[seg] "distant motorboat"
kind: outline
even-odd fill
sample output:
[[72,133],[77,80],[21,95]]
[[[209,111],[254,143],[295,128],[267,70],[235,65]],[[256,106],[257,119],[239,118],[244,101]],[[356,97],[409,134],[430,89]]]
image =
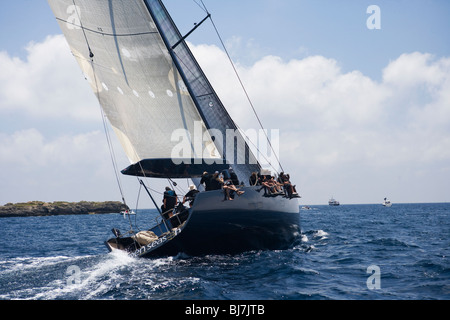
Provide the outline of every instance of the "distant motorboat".
[[391,207],[392,205],[391,201],[386,198],[384,198],[383,205],[385,207]]
[[330,206],[338,206],[340,205],[339,201],[338,201],[333,198],[331,198],[328,203]]

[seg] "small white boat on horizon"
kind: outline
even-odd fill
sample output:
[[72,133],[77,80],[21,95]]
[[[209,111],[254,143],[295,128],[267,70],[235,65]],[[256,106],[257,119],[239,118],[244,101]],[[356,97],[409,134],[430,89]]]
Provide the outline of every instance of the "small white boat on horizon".
[[383,205],[385,207],[391,207],[392,205],[391,201],[386,198],[384,198]]
[[136,213],[132,210],[124,210],[126,211],[122,211],[121,213],[123,216],[125,220],[127,216],[130,215],[136,215]]
[[330,206],[340,206],[340,205],[339,201],[338,201],[333,198],[331,198],[328,203]]

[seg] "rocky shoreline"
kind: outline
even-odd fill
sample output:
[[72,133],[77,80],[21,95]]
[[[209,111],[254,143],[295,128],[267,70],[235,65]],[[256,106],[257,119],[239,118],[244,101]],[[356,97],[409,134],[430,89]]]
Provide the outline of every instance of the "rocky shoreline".
[[129,208],[122,203],[113,201],[99,202],[89,202],[85,201],[77,202],[64,202],[62,201],[50,203],[38,201],[32,201],[25,203],[9,203],[3,206],[0,206],[0,218],[9,217],[31,217],[44,216],[67,215],[107,214],[114,213],[119,213]]

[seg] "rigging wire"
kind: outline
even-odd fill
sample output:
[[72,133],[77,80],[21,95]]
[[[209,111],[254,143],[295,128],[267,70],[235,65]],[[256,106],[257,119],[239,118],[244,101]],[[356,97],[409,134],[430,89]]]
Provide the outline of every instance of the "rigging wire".
[[[268,142],[281,168],[283,168],[276,153],[265,130],[253,104],[238,73],[236,68],[227,49],[213,20],[210,15],[211,21],[222,45],[229,59],[239,81],[259,123],[265,134]],[[117,182],[123,203],[127,205],[120,178],[118,174],[118,169],[117,162],[106,118],[103,109],[100,107],[104,128],[112,162]],[[94,54],[91,49],[85,28],[83,26],[80,15],[80,12],[76,9],[77,16],[89,51],[89,55],[95,81],[97,97],[101,106],[101,99],[99,87],[99,80],[97,77],[95,70]],[[202,0],[198,1],[194,0],[195,3],[204,11],[209,14],[207,8]],[[144,178],[148,178],[146,175],[141,163],[139,161],[139,165]],[[169,183],[171,184],[173,189],[175,189],[170,178]],[[159,194],[164,194],[152,189],[149,189]],[[76,8],[75,0],[71,0]],[[247,140],[255,146],[247,136]],[[242,130],[236,125],[236,126],[242,133]],[[133,149],[137,156],[137,152],[133,147]],[[131,217],[130,219],[130,225],[131,223]]]
[[[100,107],[104,129],[107,141],[113,168],[120,193],[121,193],[122,200],[125,206],[129,208],[125,199],[124,190],[123,192],[122,184],[118,172],[118,167],[113,145],[107,123],[106,117],[103,110],[101,106]],[[100,98],[100,94],[98,84],[97,77],[94,72],[94,76],[96,85],[97,96],[100,104],[101,101]],[[130,227],[130,233],[134,232],[133,231],[133,225],[130,214],[127,214]],[[93,71],[94,69],[94,62],[92,57],[92,65]],[[137,228],[137,223],[135,220],[135,222]],[[136,215],[135,218],[136,221]]]
[[[259,155],[263,157],[266,162],[276,171],[279,169],[275,167],[260,150],[256,144],[247,136],[242,128],[228,115],[230,121],[232,122],[236,129],[238,129],[240,134],[241,134],[246,137],[246,142],[248,142],[257,150]],[[177,57],[179,62],[184,65],[184,71],[188,71],[195,79],[196,75],[184,61],[174,50],[174,53]],[[207,92],[209,89],[204,82],[201,81],[200,84]],[[266,137],[267,139],[267,135],[266,133]],[[275,151],[274,154],[276,154]],[[281,163],[280,166],[281,168]]]
[[[247,136],[242,128],[228,115],[229,119],[238,130],[241,135],[245,136],[246,140],[246,142],[249,142],[258,152],[275,171],[279,171],[275,167],[260,150],[256,144]],[[174,53],[177,57],[181,65],[182,63],[184,67],[184,69],[182,70],[188,71],[193,77],[197,77],[195,74],[184,61],[174,50]],[[209,89],[204,82],[201,81],[200,84],[207,92]]]
[[139,204],[142,187],[142,184],[138,184],[140,185],[137,197],[136,203],[135,216],[134,214],[135,220],[135,225],[137,230],[140,231],[140,229],[137,222],[137,216]]
[[[274,148],[266,131],[259,116],[249,95],[246,89],[240,76],[228,50],[227,49],[218,29],[210,14],[210,19],[213,26],[224,50],[231,64],[240,84],[249,103],[258,122],[265,135],[271,149],[282,171],[284,171],[283,167],[276,152],[275,152]],[[205,12],[209,14],[209,12],[204,3],[203,0],[200,0]],[[194,2],[198,3],[194,0]]]
[[208,10],[207,9],[203,3],[203,1],[201,1],[201,5],[198,1],[194,0],[192,1],[199,6],[205,13],[209,14]]
[[[126,206],[126,202],[121,182],[120,178],[118,174],[119,168],[118,170],[117,162],[115,154],[113,145],[108,128],[107,122],[106,121],[106,117],[104,113],[102,107],[101,109],[100,107],[103,120],[103,124],[107,140],[111,158],[116,178],[117,183],[124,203]],[[98,96],[100,100],[100,95],[98,92]],[[96,86],[98,87],[97,80],[96,82]]]
[[[121,195],[123,203],[129,208],[126,201],[120,178],[118,173],[119,171],[112,141],[110,133],[108,127],[107,118],[101,105],[101,97],[100,93],[99,80],[97,76],[95,68],[96,64],[94,61],[94,54],[91,49],[88,37],[87,38],[86,30],[83,25],[78,7],[76,5],[75,0],[72,0],[77,16],[89,53],[89,62],[90,62],[94,78],[96,90],[96,95],[99,102],[103,125],[107,141],[111,159],[116,179],[117,184]],[[135,225],[137,230],[139,230],[137,223],[137,215],[138,207],[142,185],[143,184],[139,183],[140,185],[136,206]],[[129,233],[133,233],[133,225],[130,214],[128,214],[128,218],[130,225],[130,229]],[[141,162],[139,164],[143,177],[148,179],[145,172]],[[145,187],[155,193],[163,195],[164,194],[153,189]],[[133,147],[133,151],[139,160],[139,156],[136,151]],[[184,192],[182,189],[178,188],[180,192]],[[169,178],[169,182],[172,184],[173,180],[172,182]],[[176,187],[178,184],[173,183]],[[159,212],[160,208],[156,207]],[[172,185],[173,190],[175,188]]]
[[[104,129],[113,166],[116,179],[122,199],[123,203],[128,207],[126,202],[125,197],[120,178],[118,173],[119,171],[111,137],[108,127],[107,118],[101,106],[101,100],[98,79],[95,70],[94,54],[91,49],[87,36],[86,31],[82,23],[80,14],[78,10],[76,10],[78,21],[80,22],[80,26],[82,30],[89,53],[90,61],[94,76],[97,96],[100,106]],[[141,162],[139,162],[139,166],[141,170],[143,177],[149,179],[146,174]],[[161,195],[163,195],[163,193],[147,187],[151,191]],[[134,147],[133,151],[139,160],[139,155]],[[133,229],[130,214],[129,217],[131,230]],[[76,8],[75,0],[71,0]],[[143,186],[139,182],[140,188]],[[134,219],[136,220],[137,213]],[[159,211],[161,209],[155,208]],[[141,189],[139,189],[140,194]],[[138,199],[139,201],[139,194]]]
[[107,141],[111,159],[116,179],[122,199],[123,203],[128,207],[126,202],[124,193],[118,172],[117,162],[112,142],[108,128],[105,115],[102,107],[101,106],[101,101],[100,90],[98,80],[95,69],[94,55],[92,51],[82,22],[81,17],[76,5],[75,0],[72,0],[77,16],[80,26],[83,31],[84,38],[89,52],[90,62],[94,78],[96,89],[96,95],[99,102],[102,120]]

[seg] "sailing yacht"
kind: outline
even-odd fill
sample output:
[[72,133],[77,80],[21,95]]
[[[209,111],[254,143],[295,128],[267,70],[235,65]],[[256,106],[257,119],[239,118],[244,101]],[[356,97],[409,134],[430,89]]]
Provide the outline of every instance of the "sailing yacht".
[[[192,32],[212,16],[205,10],[207,17],[185,36],[181,34],[162,2],[157,0],[48,0],[73,54],[97,97],[103,113],[119,140],[130,162],[130,166],[121,171],[124,175],[137,177],[160,214],[154,226],[139,232],[131,230],[124,234],[119,229],[113,229],[114,237],[106,241],[108,250],[123,250],[137,257],[173,256],[182,253],[192,256],[210,254],[230,254],[253,250],[289,249],[300,237],[300,217],[298,200],[290,194],[268,196],[262,186],[245,186],[252,173],[262,173],[262,167],[233,121],[190,50],[185,40]],[[225,172],[231,165],[239,180],[239,194],[233,199],[225,199],[223,190],[205,191],[198,193],[192,207],[179,206],[169,212],[162,212],[144,179],[168,179],[190,179],[197,188],[201,189],[200,179],[204,173]],[[232,139],[224,139],[230,131],[234,134]]]
[[336,200],[332,197],[329,201],[329,203],[328,201],[329,206],[340,206],[340,202]]

